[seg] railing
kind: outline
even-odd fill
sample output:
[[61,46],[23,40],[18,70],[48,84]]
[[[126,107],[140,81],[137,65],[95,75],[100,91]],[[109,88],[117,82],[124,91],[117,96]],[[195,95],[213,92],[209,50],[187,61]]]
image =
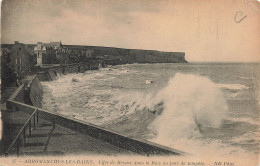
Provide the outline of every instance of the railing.
[[8,157],[9,153],[15,144],[16,144],[16,152],[17,156],[19,156],[20,142],[20,137],[22,133],[23,135],[23,142],[25,147],[26,145],[26,127],[28,127],[29,133],[29,138],[31,135],[32,127],[31,120],[33,117],[33,126],[34,130],[37,122],[38,124],[38,109],[35,109],[35,110],[28,119],[19,132],[9,147],[5,154],[6,157],[7,155]]
[[20,92],[23,92],[24,86],[24,84],[23,84],[19,86],[15,91],[8,99],[8,101],[12,101],[16,100],[17,96],[18,96],[22,93]]
[[79,63],[71,63],[67,64],[67,66],[76,66],[81,64]]
[[60,64],[42,64],[43,67],[55,67],[60,66]]

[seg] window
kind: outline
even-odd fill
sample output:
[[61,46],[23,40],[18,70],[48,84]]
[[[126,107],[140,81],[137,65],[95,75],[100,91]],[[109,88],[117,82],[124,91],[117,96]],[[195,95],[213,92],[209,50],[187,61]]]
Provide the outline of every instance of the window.
[[17,58],[15,60],[17,65],[18,61]]
[[22,58],[20,58],[20,65],[22,62]]

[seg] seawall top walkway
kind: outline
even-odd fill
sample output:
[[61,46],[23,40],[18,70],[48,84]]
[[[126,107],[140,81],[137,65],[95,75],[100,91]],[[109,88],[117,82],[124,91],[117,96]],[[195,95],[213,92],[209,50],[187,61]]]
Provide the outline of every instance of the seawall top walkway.
[[[127,155],[132,155],[133,152],[117,147],[108,143],[89,136],[84,134],[79,133],[63,127],[59,125],[51,123],[40,118],[38,124],[34,127],[32,126],[31,136],[30,137],[27,131],[25,137],[26,143],[22,143],[20,147],[20,153],[19,151],[20,156],[33,156],[37,155],[42,156],[69,155],[104,155],[108,156]],[[17,116],[24,117],[24,120],[30,116],[22,112],[18,112]],[[16,151],[15,146],[11,151],[10,155],[16,155]],[[15,133],[19,133],[19,127],[17,127]]]

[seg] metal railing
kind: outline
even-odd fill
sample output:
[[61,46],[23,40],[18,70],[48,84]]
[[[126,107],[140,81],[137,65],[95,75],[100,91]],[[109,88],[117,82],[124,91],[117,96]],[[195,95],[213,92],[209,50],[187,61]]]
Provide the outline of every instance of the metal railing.
[[38,107],[30,116],[21,129],[9,147],[5,153],[5,156],[8,156],[10,152],[14,146],[15,144],[16,146],[16,152],[17,156],[19,156],[20,144],[20,137],[23,133],[23,144],[25,148],[26,145],[26,130],[28,126],[29,133],[28,137],[32,136],[31,135],[32,129],[32,117],[33,119],[33,128],[34,130],[37,122],[38,124]]

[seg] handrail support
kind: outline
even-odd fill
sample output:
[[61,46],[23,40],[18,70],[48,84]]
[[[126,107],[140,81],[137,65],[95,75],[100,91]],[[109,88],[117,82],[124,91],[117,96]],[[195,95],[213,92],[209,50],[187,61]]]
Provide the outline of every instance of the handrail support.
[[12,148],[16,143],[16,152],[17,156],[19,156],[20,144],[21,139],[20,141],[21,134],[23,134],[23,138],[24,146],[26,146],[26,128],[28,124],[29,132],[29,136],[31,136],[31,120],[33,116],[34,118],[34,128],[35,126],[35,115],[37,112],[37,122],[38,120],[38,107],[31,115],[21,129],[11,144],[8,149],[5,153],[6,158],[7,157],[9,153]]
[[26,129],[24,127],[23,132],[23,136],[24,144],[24,148],[26,145]]
[[31,118],[29,121],[29,136],[31,136]]
[[19,141],[20,143],[19,136],[17,142],[16,140],[17,152],[17,157],[19,157]]

